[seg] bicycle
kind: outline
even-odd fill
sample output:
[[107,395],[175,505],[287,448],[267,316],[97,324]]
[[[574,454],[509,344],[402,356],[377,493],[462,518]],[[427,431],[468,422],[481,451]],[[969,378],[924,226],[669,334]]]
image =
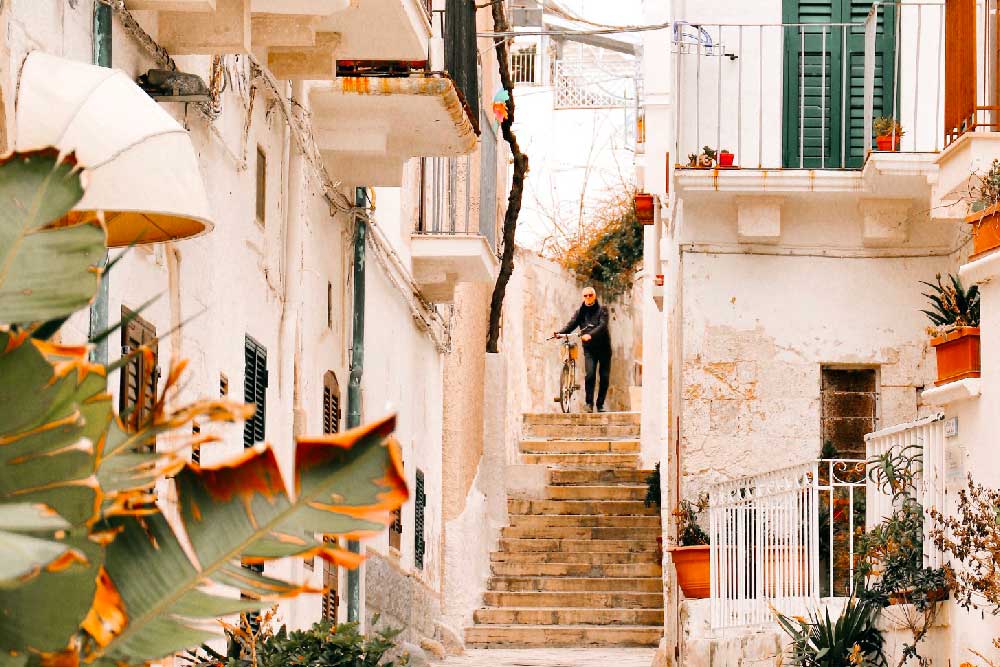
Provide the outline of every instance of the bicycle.
[[573,394],[580,389],[580,385],[576,383],[576,364],[579,354],[579,345],[572,339],[581,337],[579,333],[572,334],[557,334],[547,340],[561,339],[561,351],[562,367],[560,377],[560,384],[559,395],[553,400],[560,404],[563,413],[570,413]]

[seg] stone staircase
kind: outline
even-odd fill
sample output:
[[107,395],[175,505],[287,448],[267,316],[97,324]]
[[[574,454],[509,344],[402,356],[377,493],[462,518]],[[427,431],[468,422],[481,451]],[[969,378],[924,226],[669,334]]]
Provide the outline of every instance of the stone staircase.
[[659,511],[644,505],[647,471],[639,470],[639,415],[635,413],[607,413],[599,414],[529,414],[524,416],[524,439],[520,443],[522,463],[546,465],[548,481],[543,500],[509,499],[510,525],[502,529],[499,550],[491,555],[492,573],[484,599],[485,606],[474,613],[475,625],[466,629],[466,644],[473,647],[511,647],[656,646],[662,636],[663,618],[662,574],[657,552],[657,537],[660,533]]

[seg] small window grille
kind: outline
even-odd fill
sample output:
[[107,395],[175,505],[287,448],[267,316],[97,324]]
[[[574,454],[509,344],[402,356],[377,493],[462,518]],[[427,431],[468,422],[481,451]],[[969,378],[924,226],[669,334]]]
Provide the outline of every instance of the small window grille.
[[[155,402],[160,371],[157,365],[158,357],[158,347],[155,327],[127,308],[122,307],[122,321],[126,323],[121,328],[122,356],[133,355],[121,369],[119,401],[119,412],[127,430],[136,431],[151,419]],[[132,354],[139,348],[144,345],[152,351],[152,358],[148,359],[142,354]],[[155,447],[155,439],[146,444],[147,451],[153,451]]]
[[227,375],[220,373],[220,397],[224,397],[228,396],[229,390],[229,380]]
[[[339,574],[337,566],[325,560],[323,562],[323,585],[324,591],[322,599],[322,619],[336,625],[338,621],[338,609],[340,601],[339,594]],[[337,546],[338,542],[336,538],[325,536],[324,542]]]
[[267,181],[267,160],[266,155],[262,148],[258,146],[257,151],[256,178],[256,219],[259,224],[264,225],[266,221],[266,209],[267,199],[266,195]]
[[248,334],[245,338],[245,385],[244,398],[245,402],[255,405],[254,415],[246,421],[244,429],[244,446],[248,448],[265,439],[266,425],[266,391],[268,383],[267,352],[265,348]]
[[424,474],[420,469],[416,470],[414,502],[414,544],[415,548],[414,553],[414,562],[416,568],[421,570],[424,568],[425,546],[424,530],[425,520],[426,496],[424,482]]
[[341,409],[341,396],[339,384],[335,374],[331,371],[327,371],[324,375],[323,416],[323,430],[324,434],[340,433]]

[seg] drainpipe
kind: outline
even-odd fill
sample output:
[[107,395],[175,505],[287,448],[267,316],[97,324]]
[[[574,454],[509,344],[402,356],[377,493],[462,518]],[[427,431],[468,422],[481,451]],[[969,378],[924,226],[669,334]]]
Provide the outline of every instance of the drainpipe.
[[[365,265],[367,224],[364,216],[358,215],[355,220],[353,271],[354,296],[353,301],[353,335],[351,359],[350,379],[348,387],[348,403],[347,426],[353,428],[360,426],[361,416],[361,384],[364,362],[365,287]],[[348,622],[359,622],[360,602],[360,569],[348,570],[347,584],[348,588]],[[366,189],[358,186],[355,191],[355,207],[365,207],[367,202]],[[349,540],[348,549],[354,553],[360,553],[360,543],[356,540]]]
[[[112,6],[103,0],[95,0],[93,16],[93,64],[104,67],[111,67],[112,61]],[[97,293],[90,309],[89,331],[92,336],[107,329],[109,318],[109,286],[106,278],[100,281]],[[91,360],[96,363],[108,364],[108,343],[106,338],[97,344],[91,353]],[[103,270],[107,264],[108,257],[106,253],[99,267]]]

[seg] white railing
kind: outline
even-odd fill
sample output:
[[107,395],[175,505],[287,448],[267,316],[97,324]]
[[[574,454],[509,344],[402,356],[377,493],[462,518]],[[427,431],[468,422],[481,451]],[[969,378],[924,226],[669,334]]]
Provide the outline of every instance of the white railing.
[[[916,476],[916,497],[925,511],[925,526],[923,552],[926,567],[941,567],[944,563],[943,555],[928,536],[929,513],[931,509],[944,510],[946,498],[944,414],[937,414],[919,420],[885,429],[866,435],[866,453],[870,461],[891,451],[900,452],[908,448],[920,455],[921,469]],[[893,512],[892,496],[881,491],[873,480],[868,479],[866,518],[867,525],[875,525]]]
[[541,84],[539,66],[538,68],[539,56],[537,48],[533,46],[528,48],[522,48],[513,50],[510,55],[510,72],[514,84],[521,85],[536,85]]
[[639,62],[635,59],[601,61],[597,60],[573,61],[560,60],[555,63],[554,98],[554,108],[559,109],[587,108],[585,109],[634,107],[637,103],[641,88]]
[[854,573],[856,528],[863,528],[864,519],[858,511],[864,506],[865,462],[853,459],[824,459],[718,484],[710,489],[709,515],[711,572],[711,625],[716,629],[767,625],[774,622],[771,606],[786,614],[804,614],[825,597],[849,595]]
[[673,32],[674,71],[677,100],[676,154],[680,163],[706,146],[718,151],[724,148],[735,154],[734,165],[747,168],[859,169],[873,146],[872,121],[880,115],[899,119],[905,131],[899,146],[902,152],[931,152],[943,149],[944,4],[928,0],[902,3],[876,2],[867,17],[840,23],[711,24],[677,22]]

